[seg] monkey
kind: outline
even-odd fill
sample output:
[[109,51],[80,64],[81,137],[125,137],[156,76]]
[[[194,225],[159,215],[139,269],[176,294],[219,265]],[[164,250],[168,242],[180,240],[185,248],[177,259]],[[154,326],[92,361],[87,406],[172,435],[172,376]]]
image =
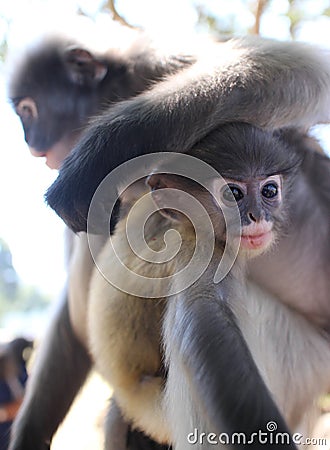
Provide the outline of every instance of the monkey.
[[[265,291],[256,285],[256,279],[249,283],[243,306],[238,297],[229,297],[230,304],[255,361],[274,399],[291,431],[303,432],[305,436],[310,435],[318,413],[316,400],[329,389],[329,337],[327,332],[302,309],[295,308],[292,304],[273,294],[271,290]],[[283,257],[283,249],[279,244],[283,239],[289,250],[294,248],[301,259],[301,270],[305,271],[306,260],[300,256],[293,244],[294,239],[306,239],[310,232],[310,226],[314,226],[320,221],[319,208],[325,213],[330,204],[328,192],[323,193],[324,185],[328,184],[330,168],[329,158],[314,152],[306,143],[305,139],[298,135],[296,130],[285,130],[280,133],[287,146],[287,151],[293,151],[301,158],[290,193],[288,208],[284,217],[285,225],[275,237],[276,241],[271,250],[248,261],[247,271],[256,260],[265,280],[267,270],[261,268],[262,262],[272,261],[268,267],[272,275],[279,276],[289,268],[293,270],[299,265],[282,267],[288,262]],[[184,444],[185,432],[192,426],[184,411],[191,411],[196,405],[178,401],[180,393],[182,398],[192,384],[188,379],[180,377],[180,373],[186,373],[188,354],[192,355],[192,366],[196,368],[193,358],[200,354],[200,346],[209,341],[194,339],[194,330],[199,326],[209,330],[209,318],[215,316],[215,310],[210,309],[202,315],[202,307],[196,302],[195,315],[184,305],[196,296],[195,287],[192,286],[169,305],[169,316],[165,321],[165,343],[170,342],[167,358],[172,364],[172,375],[169,369],[167,385],[168,403],[170,407],[169,417],[179,443],[178,449]],[[253,410],[253,395],[249,398],[249,394],[243,386],[235,386],[231,379],[228,383],[228,413],[231,418],[237,414],[238,425],[245,420],[249,410]],[[324,285],[318,281],[329,273],[329,252],[321,248],[319,243],[318,267],[325,266],[320,278],[315,273],[314,298],[321,299],[324,292],[316,293],[315,287],[322,289]],[[237,171],[241,166],[246,150],[239,147],[239,143],[234,141],[235,135],[232,131],[229,135],[237,152],[231,150],[232,160]],[[204,407],[203,411],[214,411],[207,399],[208,382],[198,383],[200,396],[199,401]],[[316,173],[322,174],[319,188],[314,191],[315,186],[306,175],[306,166],[310,177],[314,159],[318,162]],[[210,144],[210,164],[216,159],[217,141],[212,139],[212,133],[204,139]],[[242,244],[247,245],[250,251],[255,252],[259,237],[255,240],[249,236],[246,240],[243,225],[242,236]],[[292,234],[292,226],[296,231],[313,210],[315,213],[313,223],[306,224],[299,237]],[[235,401],[232,396],[237,394],[247,409],[245,415],[239,408],[233,412]],[[326,221],[323,230],[320,226],[321,240],[329,237],[329,225]],[[224,367],[224,372],[230,368],[231,350],[229,346],[224,354],[229,356]],[[296,189],[305,196],[303,204],[297,204]],[[236,371],[241,375],[239,359],[236,363]],[[199,371],[195,379],[206,380]],[[316,273],[312,260],[308,268]],[[224,412],[227,399],[221,397]],[[307,302],[312,289],[305,292]],[[304,281],[301,276],[295,278],[300,284]],[[253,149],[254,163],[259,160]],[[206,292],[203,283],[199,294]],[[219,159],[228,153],[220,151]],[[316,197],[320,197],[318,204],[313,204]],[[215,346],[209,355],[216,355]],[[190,321],[197,324],[195,328],[189,325]],[[286,157],[282,156],[278,159],[284,163]],[[212,361],[221,361],[220,356]],[[199,423],[196,429],[203,430]],[[302,304],[306,300],[301,295]],[[212,392],[218,392],[214,386]],[[291,295],[297,293],[292,289]],[[275,266],[278,272],[272,271]]]
[[[225,178],[226,184],[215,178],[206,180],[210,193],[194,181],[172,174],[154,173],[148,179],[158,211],[146,222],[145,233],[146,243],[156,252],[163,248],[165,232],[173,228],[180,232],[182,240],[180,249],[173,258],[162,264],[151,264],[147,257],[147,247],[137,257],[125,235],[127,217],[120,221],[116,232],[100,254],[92,277],[88,313],[91,352],[97,368],[114,389],[114,395],[126,418],[161,443],[173,444],[175,449],[188,448],[187,436],[195,414],[198,415],[198,404],[202,403],[207,416],[198,419],[194,426],[200,430],[207,431],[206,424],[217,434],[224,430],[245,432],[247,437],[266,426],[264,419],[279,421],[280,427],[286,428],[256,370],[240,334],[236,336],[236,324],[232,317],[234,313],[255,316],[256,308],[262,308],[262,303],[240,310],[240,304],[248,302],[244,294],[244,260],[266,251],[272,244],[285,224],[291,190],[295,183],[295,171],[301,159],[299,152],[289,150],[284,140],[272,132],[266,132],[246,124],[228,124],[214,131],[187,153],[207,162]],[[209,234],[204,229],[205,216],[199,211],[194,211],[194,202],[187,207],[193,218],[191,223],[180,210],[180,191],[187,192],[199,201],[211,220],[215,235],[215,246],[210,265],[200,279],[179,294],[166,298],[137,298],[127,293],[133,285],[146,283],[143,276],[152,277],[154,282],[150,297],[158,296],[160,279],[170,283],[169,278],[186,267],[191,258],[207,259]],[[239,256],[227,277],[216,287],[211,276],[224,253],[225,224],[217,202],[230,208],[233,202],[238,205],[242,227]],[[121,263],[140,275],[140,279],[124,278],[128,291],[124,292],[111,285],[108,280],[118,280],[123,274]],[[242,379],[251,378],[251,403],[240,400]],[[139,218],[136,223],[143,224],[150,208],[150,197],[136,210]],[[162,376],[162,339],[167,357],[169,378]],[[168,204],[168,188],[175,189],[176,211]],[[193,227],[202,228],[198,238],[202,243],[198,256],[194,255],[197,237]],[[226,372],[230,378],[230,393],[236,398],[226,398],[227,383]],[[174,170],[183,165],[175,159],[170,165]],[[167,239],[167,247],[175,244],[176,235]],[[257,328],[263,330],[265,324],[256,316]],[[255,418],[249,413],[254,401],[257,413]],[[232,321],[235,330],[232,335],[227,328]],[[231,410],[235,407],[240,410],[237,418]],[[284,448],[296,448],[289,440]],[[209,384],[203,385],[199,380],[207,378]],[[191,313],[198,310],[198,321]],[[250,392],[244,392],[244,399],[249,398]],[[162,328],[163,317],[165,324],[163,337]],[[211,192],[215,193],[217,201],[212,198]],[[205,344],[213,350],[204,350]],[[181,386],[182,392],[178,391],[176,384]],[[227,310],[228,304],[236,308]],[[179,401],[187,408],[180,408]],[[181,415],[174,411],[178,408]],[[197,340],[194,333],[202,340]]]
[[[172,55],[159,49],[144,34],[138,32],[128,46],[115,44],[118,48],[111,48],[104,52],[92,50],[71,37],[57,36],[47,36],[28,50],[13,70],[8,85],[8,95],[23,125],[25,139],[33,156],[44,157],[50,169],[58,169],[74,145],[92,117],[119,101],[137,95],[162,79],[166,75],[179,70],[194,61],[194,57],[184,53]],[[89,279],[94,264],[89,251],[86,235],[82,233],[75,237],[66,232],[66,237],[72,249],[70,255],[68,285],[61,299],[51,327],[36,361],[27,395],[18,421],[32,423],[31,417],[38,417],[41,413],[41,420],[32,424],[30,429],[21,433],[22,443],[11,444],[35,449],[44,447],[44,442],[50,441],[59,424],[63,419],[91,368],[91,361],[87,350],[85,316]],[[98,246],[102,247],[104,239],[100,237]],[[124,204],[128,200],[125,196],[122,200]],[[43,386],[40,380],[46,380]]]
[[[171,151],[188,149],[216,126],[230,120],[240,120],[267,128],[276,128],[290,126],[305,130],[316,123],[328,120],[327,110],[328,82],[329,73],[326,61],[322,52],[301,44],[278,43],[273,41],[244,39],[231,41],[208,49],[211,62],[203,57],[189,69],[185,69],[152,87],[149,92],[140,94],[137,98],[114,105],[92,124],[61,168],[57,181],[49,191],[47,197],[49,203],[75,231],[86,230],[87,214],[90,201],[97,185],[109,171],[124,161],[140,154],[161,150]],[[86,352],[86,344],[77,338],[77,332],[71,326],[66,299],[47,338],[48,342],[38,369],[49,382],[48,386],[52,386],[50,404],[57,405],[49,409],[57,410],[58,401],[65,396],[67,404],[71,402],[86,375],[91,363]],[[64,406],[61,410],[61,417],[50,418],[51,424],[44,424],[48,408],[38,394],[43,392],[36,380],[14,426],[14,442],[11,450],[22,448],[42,448],[43,442],[49,440],[66,411]],[[45,368],[52,346],[57,349],[55,359],[52,353],[53,362],[63,369],[63,358],[61,350],[64,337],[71,342],[69,348],[76,351],[65,360],[66,379],[70,378],[73,387],[69,390],[59,380],[54,387],[54,376]],[[324,184],[326,179],[323,172],[319,169],[320,161],[313,156],[311,165],[306,170],[310,179],[320,171]],[[93,223],[94,230],[103,229],[103,223]],[[112,225],[113,231],[118,215],[114,214]],[[112,157],[106,157],[108,146]],[[25,440],[34,444],[20,444]],[[267,283],[263,282],[263,289],[267,288]],[[315,195],[317,203],[321,200]],[[79,184],[80,192],[75,189]]]

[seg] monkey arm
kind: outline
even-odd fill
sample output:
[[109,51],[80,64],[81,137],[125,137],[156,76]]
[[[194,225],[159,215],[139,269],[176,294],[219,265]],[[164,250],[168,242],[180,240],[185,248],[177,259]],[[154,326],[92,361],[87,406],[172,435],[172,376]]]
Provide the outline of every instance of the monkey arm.
[[[289,433],[288,429],[256,367],[255,363],[228,304],[222,287],[216,287],[211,281],[206,288],[204,284],[194,285],[176,298],[170,300],[164,328],[166,355],[169,370],[166,394],[166,401],[175,436],[174,440],[180,443],[179,448],[187,448],[187,436],[194,431],[219,434],[226,433],[230,436],[235,432],[243,433],[248,438],[259,431],[267,432],[267,423],[271,421],[276,422],[278,433]],[[295,449],[295,446],[291,440],[289,444],[277,444],[278,448]],[[260,443],[256,440],[247,447],[260,450]],[[191,418],[186,420],[187,411],[191,411]],[[272,445],[268,441],[267,448]]]
[[60,423],[66,415],[73,400],[86,378],[91,366],[90,358],[86,350],[77,339],[72,330],[68,310],[68,303],[65,297],[48,333],[41,348],[27,386],[26,394],[21,408],[12,428],[12,436],[10,450],[43,450],[49,448],[49,443]]
[[[156,151],[186,151],[213,129],[223,123],[234,121],[248,122],[261,127],[277,128],[290,126],[307,129],[316,123],[329,121],[330,66],[326,55],[316,48],[297,43],[282,43],[268,40],[244,39],[216,45],[207,49],[208,57],[200,57],[196,64],[163,82],[144,94],[114,106],[92,124],[68,159],[64,163],[57,179],[48,191],[46,198],[49,204],[74,231],[86,230],[88,210],[93,194],[104,177],[123,162],[140,155]],[[111,201],[116,195],[116,185],[109,194]]]

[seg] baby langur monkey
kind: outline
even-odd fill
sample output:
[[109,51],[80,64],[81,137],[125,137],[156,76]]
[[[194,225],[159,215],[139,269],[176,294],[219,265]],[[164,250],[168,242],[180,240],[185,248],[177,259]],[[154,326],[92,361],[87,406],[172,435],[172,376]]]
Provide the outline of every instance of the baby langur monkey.
[[[164,234],[171,229],[178,231],[182,240],[180,248],[175,257],[164,263],[151,263],[142,249],[138,257],[132,250],[127,239],[126,218],[118,223],[116,232],[102,250],[92,279],[88,314],[90,349],[98,369],[113,388],[115,398],[127,420],[159,442],[173,445],[174,449],[183,450],[190,447],[187,437],[196,429],[202,432],[219,434],[241,432],[248,437],[259,430],[266,431],[268,421],[276,421],[279,433],[289,431],[260,374],[254,359],[238,324],[243,313],[249,321],[246,308],[244,261],[268,249],[286,223],[286,211],[289,206],[289,193],[300,157],[287,146],[280,133],[264,131],[246,124],[229,124],[215,130],[188,153],[210,165],[225,179],[226,185],[218,179],[205,180],[210,190],[187,178],[166,173],[153,173],[147,180],[153,194],[145,200],[145,210],[141,205],[136,208],[141,220],[146,217],[147,203],[154,201],[159,209],[145,222],[144,235],[147,245],[158,253],[164,248]],[[185,281],[177,275],[190,261],[198,244],[194,227],[188,218],[177,209],[166,208],[171,191],[167,188],[179,190],[174,192],[180,205],[180,192],[188,193],[201,203],[209,217],[214,231],[214,251],[205,272],[191,285],[177,294],[163,298],[161,292],[161,282],[183,285]],[[231,248],[235,243],[226,241],[227,234],[222,209],[219,204],[228,209],[238,206],[241,226],[228,222],[227,226],[240,231],[239,255],[227,276],[218,285],[212,281],[227,244]],[[121,266],[115,263],[117,257],[134,273],[141,275],[139,288],[143,289],[144,277],[155,279],[147,298],[135,297],[112,286],[107,280],[123,277]],[[203,234],[203,224],[207,219],[191,211],[202,230],[198,258],[201,265],[209,250],[209,236]],[[135,277],[125,277],[126,292],[134,292],[137,281]],[[275,443],[278,448],[296,448],[289,436],[285,443]],[[176,234],[167,233],[167,245],[175,244]],[[214,448],[207,440],[201,447],[195,444],[192,448]],[[261,444],[255,440],[248,448],[259,449]],[[252,319],[260,326],[258,315]]]

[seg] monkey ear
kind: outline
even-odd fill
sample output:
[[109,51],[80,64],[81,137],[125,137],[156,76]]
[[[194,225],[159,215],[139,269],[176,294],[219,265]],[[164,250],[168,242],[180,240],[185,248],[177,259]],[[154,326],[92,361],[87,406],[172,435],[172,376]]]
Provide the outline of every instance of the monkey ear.
[[[184,184],[181,177],[172,174],[168,174],[156,173],[158,174],[153,174],[148,177],[146,182],[150,187],[152,192],[152,196],[153,200],[159,209],[159,212],[166,218],[177,222],[182,221],[184,217],[182,213],[180,213],[180,200],[185,201],[182,198],[181,200],[180,191],[184,191]],[[178,210],[174,209],[166,208],[168,202],[178,205]],[[167,189],[166,191],[162,191],[163,189]],[[169,190],[173,188],[173,191]]]
[[106,65],[102,62],[96,59],[89,51],[82,48],[76,47],[69,47],[64,54],[64,60],[70,77],[74,83],[81,85],[94,85],[98,83],[103,80],[108,70]]

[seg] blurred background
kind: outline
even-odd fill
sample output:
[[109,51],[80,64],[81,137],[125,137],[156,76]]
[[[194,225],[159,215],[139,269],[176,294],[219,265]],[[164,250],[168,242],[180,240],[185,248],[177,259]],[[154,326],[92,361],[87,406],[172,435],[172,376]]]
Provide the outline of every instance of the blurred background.
[[[48,323],[49,311],[60,292],[65,281],[63,238],[64,224],[45,204],[43,194],[58,174],[47,167],[42,158],[32,158],[25,143],[20,122],[6,99],[6,83],[7,73],[6,58],[9,53],[15,56],[26,44],[50,28],[56,30],[70,29],[75,17],[93,22],[99,31],[104,30],[105,45],[113,46],[110,32],[114,19],[119,23],[124,21],[134,27],[140,27],[156,38],[166,42],[189,41],[195,35],[212,35],[217,38],[254,34],[284,40],[296,40],[314,43],[330,50],[330,1],[322,0],[140,0],[119,0],[115,1],[93,0],[0,0],[0,344],[17,336],[38,341]],[[102,416],[87,408],[76,408],[64,428],[57,437],[52,448],[64,450],[73,447],[68,436],[74,428],[84,427],[83,422],[93,423],[98,431]],[[91,389],[85,394],[85,405],[99,401],[102,406],[109,390],[94,378]],[[74,447],[82,449],[97,449],[101,439],[97,432],[88,437],[84,434],[78,444],[79,435],[75,434]],[[326,150],[330,152],[330,135],[328,126],[318,126],[314,131]]]

